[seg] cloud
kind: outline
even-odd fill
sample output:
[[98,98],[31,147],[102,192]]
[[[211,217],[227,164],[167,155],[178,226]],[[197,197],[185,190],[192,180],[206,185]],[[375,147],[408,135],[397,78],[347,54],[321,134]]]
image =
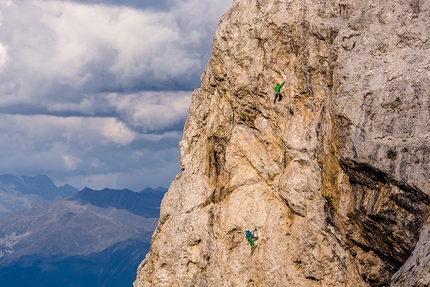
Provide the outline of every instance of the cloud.
[[200,85],[199,80],[211,52],[212,37],[220,17],[231,5],[232,0],[211,1],[207,0],[121,0],[17,1],[0,1],[0,148],[4,151],[0,156],[0,173],[37,174],[47,174],[58,184],[70,183],[81,189],[86,185],[93,187],[129,188],[139,190],[147,186],[167,186],[179,170],[179,152],[178,145],[190,103],[192,90]]
[[6,64],[7,58],[7,50],[5,46],[3,46],[0,42],[0,72],[1,72]]
[[[68,179],[100,177],[111,174],[133,174],[142,169],[149,170],[153,169],[159,171],[167,167],[175,173],[168,174],[171,180],[179,170],[178,165],[179,155],[177,151],[177,145],[182,133],[170,132],[165,134],[153,135],[137,134],[130,130],[121,122],[114,118],[90,118],[70,117],[66,118],[41,115],[36,116],[8,115],[2,114],[0,118],[0,148],[4,151],[0,159],[0,170],[25,174],[47,174],[63,183],[70,183]],[[163,181],[150,181],[156,185],[166,185],[165,176]],[[136,188],[136,186],[126,185],[125,187]],[[77,185],[78,189],[85,186]],[[176,165],[176,170],[170,167]],[[150,180],[151,175],[145,177]]]
[[0,85],[0,92],[4,95],[0,99],[0,106],[20,103],[45,104],[55,101],[79,102],[83,94],[99,92],[133,92],[143,90],[189,90],[199,86],[199,78],[207,60],[210,50],[209,42],[211,41],[215,25],[221,13],[220,3],[213,3],[209,1],[173,1],[174,11],[155,11],[136,10],[122,6],[87,5],[62,1],[17,1],[10,5],[1,7],[2,21],[0,28],[0,42],[3,47],[7,46],[10,60],[4,65]]
[[117,107],[117,111],[121,118],[131,126],[138,128],[144,132],[163,131],[175,126],[178,122],[182,124],[185,119],[185,117],[188,113],[188,109],[191,103],[190,92],[188,91],[180,91],[176,92],[144,92],[137,94],[122,96],[115,94],[109,98],[111,104]]
[[143,0],[145,1],[139,0],[73,0],[73,2],[85,4],[102,4],[112,6],[125,6],[131,8],[139,9],[144,10],[157,10],[155,11],[164,10],[169,10],[173,1],[169,0]]
[[54,103],[48,105],[44,113],[58,114],[70,112],[75,112],[83,116],[87,115],[110,116],[116,117],[127,125],[127,127],[137,132],[146,133],[160,132],[163,133],[170,130],[176,130],[181,129],[187,115],[189,107],[191,103],[191,91],[142,91],[142,92],[131,94],[109,93],[84,96],[79,103]]
[[77,168],[79,163],[80,163],[83,161],[79,158],[74,156],[68,155],[64,155],[63,158],[63,162],[66,170],[69,171],[73,171]]
[[115,119],[109,119],[105,124],[103,130],[102,129],[102,134],[106,139],[108,141],[115,143],[116,145],[123,146],[128,144],[137,136],[131,130],[126,127],[124,123],[120,122]]

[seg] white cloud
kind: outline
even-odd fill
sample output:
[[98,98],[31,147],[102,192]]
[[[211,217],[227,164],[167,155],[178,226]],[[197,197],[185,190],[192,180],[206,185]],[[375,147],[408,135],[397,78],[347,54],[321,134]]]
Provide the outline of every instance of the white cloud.
[[80,102],[74,103],[67,102],[65,103],[52,103],[47,106],[48,111],[60,113],[63,112],[76,112],[88,115],[95,115],[100,114],[113,113],[130,128],[136,129],[143,133],[157,131],[175,128],[178,123],[182,125],[185,118],[188,114],[189,107],[191,103],[191,91],[165,91],[161,92],[151,91],[138,92],[140,93],[126,94],[113,93],[92,95],[83,97]]
[[7,48],[3,45],[0,42],[0,72],[1,72],[6,64],[7,58]]
[[126,122],[132,126],[139,127],[146,131],[163,130],[183,119],[188,114],[188,110],[191,102],[191,92],[187,91],[183,92],[143,92],[136,94],[125,95],[111,94],[109,98],[111,105],[117,107],[117,112],[124,117],[123,118]]
[[64,155],[63,158],[63,162],[65,167],[67,171],[74,171],[82,161],[80,158],[74,156],[68,155]]
[[124,123],[120,122],[115,119],[108,119],[105,123],[105,124],[102,131],[102,135],[109,141],[121,146],[129,144],[136,136],[136,134],[126,127]]
[[93,149],[95,146],[106,145],[111,143],[115,145],[126,145],[132,142],[137,135],[125,126],[125,124],[114,118],[100,118],[62,117],[38,115],[25,116],[23,115],[0,115],[0,130],[3,134],[0,137],[0,147],[5,148],[12,143],[15,139],[19,139],[23,149],[28,150],[24,145],[28,145],[29,149],[35,149],[44,145],[44,150],[48,150],[57,143],[59,144],[70,145],[74,144],[85,150]]

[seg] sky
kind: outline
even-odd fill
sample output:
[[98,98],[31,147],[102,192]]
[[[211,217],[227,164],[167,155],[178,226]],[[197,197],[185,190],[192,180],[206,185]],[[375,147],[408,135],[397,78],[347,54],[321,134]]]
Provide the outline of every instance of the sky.
[[69,184],[79,189],[126,188],[136,191],[149,187],[168,187],[180,170],[179,165],[180,152],[178,146],[189,109],[192,91],[200,86],[200,77],[210,57],[213,35],[221,17],[232,5],[233,0],[85,0],[64,1],[0,0],[0,174],[33,175],[46,174],[58,185]]

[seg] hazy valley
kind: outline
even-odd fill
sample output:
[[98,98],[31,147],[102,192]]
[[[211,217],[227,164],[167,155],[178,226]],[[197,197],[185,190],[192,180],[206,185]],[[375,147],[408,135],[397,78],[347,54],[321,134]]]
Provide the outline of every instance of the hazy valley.
[[135,277],[136,268],[149,249],[150,240],[159,216],[159,206],[166,189],[160,188],[155,190],[147,188],[138,193],[126,189],[122,190],[105,189],[100,191],[85,188],[80,191],[69,185],[58,187],[46,176],[24,177],[3,174],[0,178],[0,197],[2,216],[0,220],[0,285],[5,286],[130,286]]

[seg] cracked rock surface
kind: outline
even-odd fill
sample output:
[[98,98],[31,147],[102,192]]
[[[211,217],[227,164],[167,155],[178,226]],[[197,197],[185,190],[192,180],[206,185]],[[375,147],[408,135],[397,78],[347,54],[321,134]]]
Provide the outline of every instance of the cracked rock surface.
[[[213,40],[213,54],[202,77],[202,87],[195,90],[181,143],[181,170],[162,201],[160,220],[152,239],[151,250],[139,267],[135,286],[429,286],[430,238],[429,226],[430,187],[430,0],[424,0],[264,0],[235,0],[230,11],[223,16]],[[258,230],[257,247],[252,251],[243,233],[246,228]],[[285,80],[281,101],[274,103],[274,85]]]

